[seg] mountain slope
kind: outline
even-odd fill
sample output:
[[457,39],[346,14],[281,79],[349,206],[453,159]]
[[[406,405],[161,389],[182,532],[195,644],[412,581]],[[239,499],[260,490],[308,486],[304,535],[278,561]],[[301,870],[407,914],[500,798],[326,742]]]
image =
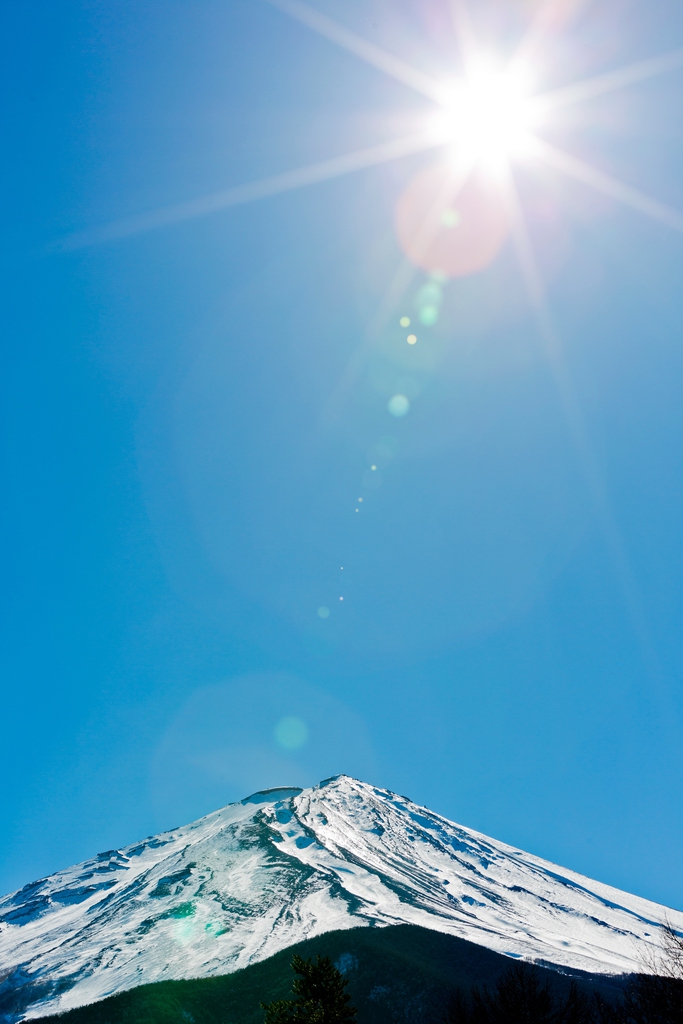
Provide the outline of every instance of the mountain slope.
[[[291,998],[293,975],[290,961],[294,952],[308,958],[317,954],[329,956],[346,977],[353,1006],[358,1010],[357,1024],[395,1024],[399,1021],[443,1022],[450,997],[457,987],[466,993],[475,985],[493,987],[500,976],[511,967],[510,958],[454,936],[410,925],[399,925],[382,928],[353,928],[312,938],[241,970],[217,977],[180,981],[159,982],[141,986],[51,1018],[43,1018],[44,1024],[189,1024],[264,1024],[261,1002]],[[557,997],[564,1000],[573,981],[589,998],[597,988],[604,999],[613,1000],[623,994],[625,976],[572,974],[571,978],[554,970],[537,968],[540,982],[548,982]]]
[[[462,937],[501,953],[592,972],[617,973],[639,970],[639,951],[658,943],[658,928],[667,913],[663,907],[590,880],[450,822],[404,798],[342,776],[309,790],[281,789],[258,794],[188,825],[119,851],[111,851],[42,880],[0,900],[0,995],[12,1005],[12,1018],[44,1016],[152,981],[224,974],[259,961],[296,942],[322,933],[365,925],[414,924]],[[683,914],[668,912],[674,926],[683,929]]]

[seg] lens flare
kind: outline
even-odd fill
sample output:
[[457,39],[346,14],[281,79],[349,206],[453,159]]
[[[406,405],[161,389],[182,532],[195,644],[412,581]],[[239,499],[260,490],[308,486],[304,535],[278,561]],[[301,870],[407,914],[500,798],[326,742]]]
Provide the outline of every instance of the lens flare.
[[304,745],[308,738],[308,729],[305,723],[299,718],[295,716],[286,716],[279,721],[274,730],[274,736],[278,745],[286,750],[291,751],[298,749]]
[[408,397],[402,394],[396,394],[389,400],[387,408],[391,415],[395,417],[400,418],[406,415],[410,408],[410,403]]
[[[475,169],[463,179],[449,162],[445,161],[423,169],[414,177],[398,200],[395,216],[396,233],[403,251],[413,264],[431,273],[437,272],[448,277],[458,277],[474,273],[487,267],[499,252],[508,233],[507,213],[500,184],[480,169]],[[423,322],[428,324],[435,321],[438,310],[435,302],[425,304],[429,309]],[[457,218],[448,218],[444,224],[444,211],[457,211]]]

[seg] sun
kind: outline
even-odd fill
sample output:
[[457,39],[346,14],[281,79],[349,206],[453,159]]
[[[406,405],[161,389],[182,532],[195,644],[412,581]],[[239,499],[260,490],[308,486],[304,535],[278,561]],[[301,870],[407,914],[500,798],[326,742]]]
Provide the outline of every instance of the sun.
[[[459,80],[441,81],[355,33],[300,0],[267,0],[271,5],[430,101],[432,110],[410,134],[258,180],[66,236],[56,243],[61,250],[75,249],[134,234],[279,194],[423,152],[444,150],[445,160],[463,179],[468,171],[504,183],[518,210],[518,222],[523,226],[523,210],[514,193],[513,163],[531,160],[683,233],[683,214],[549,142],[541,130],[550,126],[556,112],[683,67],[683,47],[546,92],[539,90],[527,55],[538,52],[544,37],[543,19],[525,35],[511,60],[506,64],[480,51],[470,25],[466,0],[450,0],[463,71]],[[459,211],[443,209],[442,227],[455,227]]]
[[461,79],[442,85],[434,97],[438,108],[428,119],[434,142],[442,153],[414,175],[403,190],[395,206],[395,228],[400,247],[412,265],[447,278],[466,276],[485,269],[499,254],[511,230],[512,163],[534,155],[533,138],[540,119],[530,68],[517,61],[506,66],[492,58],[471,54]]
[[432,119],[433,130],[441,136],[455,163],[480,164],[493,171],[500,170],[512,159],[522,159],[530,153],[533,133],[541,124],[541,109],[534,96],[532,70],[528,65],[517,62],[505,66],[493,58],[480,57],[471,63],[462,79],[443,86],[439,109]]

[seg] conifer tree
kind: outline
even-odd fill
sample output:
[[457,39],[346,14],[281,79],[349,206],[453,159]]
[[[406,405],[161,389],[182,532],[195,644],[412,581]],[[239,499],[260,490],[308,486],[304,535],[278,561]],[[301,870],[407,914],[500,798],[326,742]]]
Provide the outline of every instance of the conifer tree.
[[329,957],[317,955],[315,961],[305,959],[295,954],[292,959],[292,968],[297,975],[292,986],[295,999],[279,1000],[261,1006],[266,1011],[264,1024],[354,1024],[357,1011],[350,1004],[350,997],[346,991],[348,983],[333,964]]

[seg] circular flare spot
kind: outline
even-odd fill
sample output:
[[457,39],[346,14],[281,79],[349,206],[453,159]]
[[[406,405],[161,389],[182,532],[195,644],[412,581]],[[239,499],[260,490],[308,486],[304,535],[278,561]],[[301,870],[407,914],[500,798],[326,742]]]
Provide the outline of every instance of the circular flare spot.
[[402,417],[406,415],[410,407],[409,399],[405,395],[397,394],[390,399],[388,403],[388,410],[390,414],[396,417]]
[[400,325],[400,326],[405,328],[410,326],[410,318],[407,316],[402,316],[399,321]]
[[427,305],[422,307],[420,311],[419,316],[421,323],[426,326],[433,326],[438,319],[439,311],[438,307],[434,305]]
[[413,345],[417,343],[417,338],[415,334],[410,334],[407,338],[407,342],[409,345]]
[[295,750],[303,746],[308,738],[308,729],[305,723],[299,718],[295,716],[286,716],[278,722],[275,728],[274,734],[277,744],[286,750]]
[[477,168],[465,178],[450,164],[443,162],[425,168],[414,177],[398,200],[395,216],[396,232],[402,249],[413,264],[429,272],[438,272],[449,277],[467,276],[488,266],[499,252],[508,233],[508,223],[500,183]]
[[457,209],[445,209],[441,215],[441,224],[447,228],[453,228],[458,226],[463,218]]

